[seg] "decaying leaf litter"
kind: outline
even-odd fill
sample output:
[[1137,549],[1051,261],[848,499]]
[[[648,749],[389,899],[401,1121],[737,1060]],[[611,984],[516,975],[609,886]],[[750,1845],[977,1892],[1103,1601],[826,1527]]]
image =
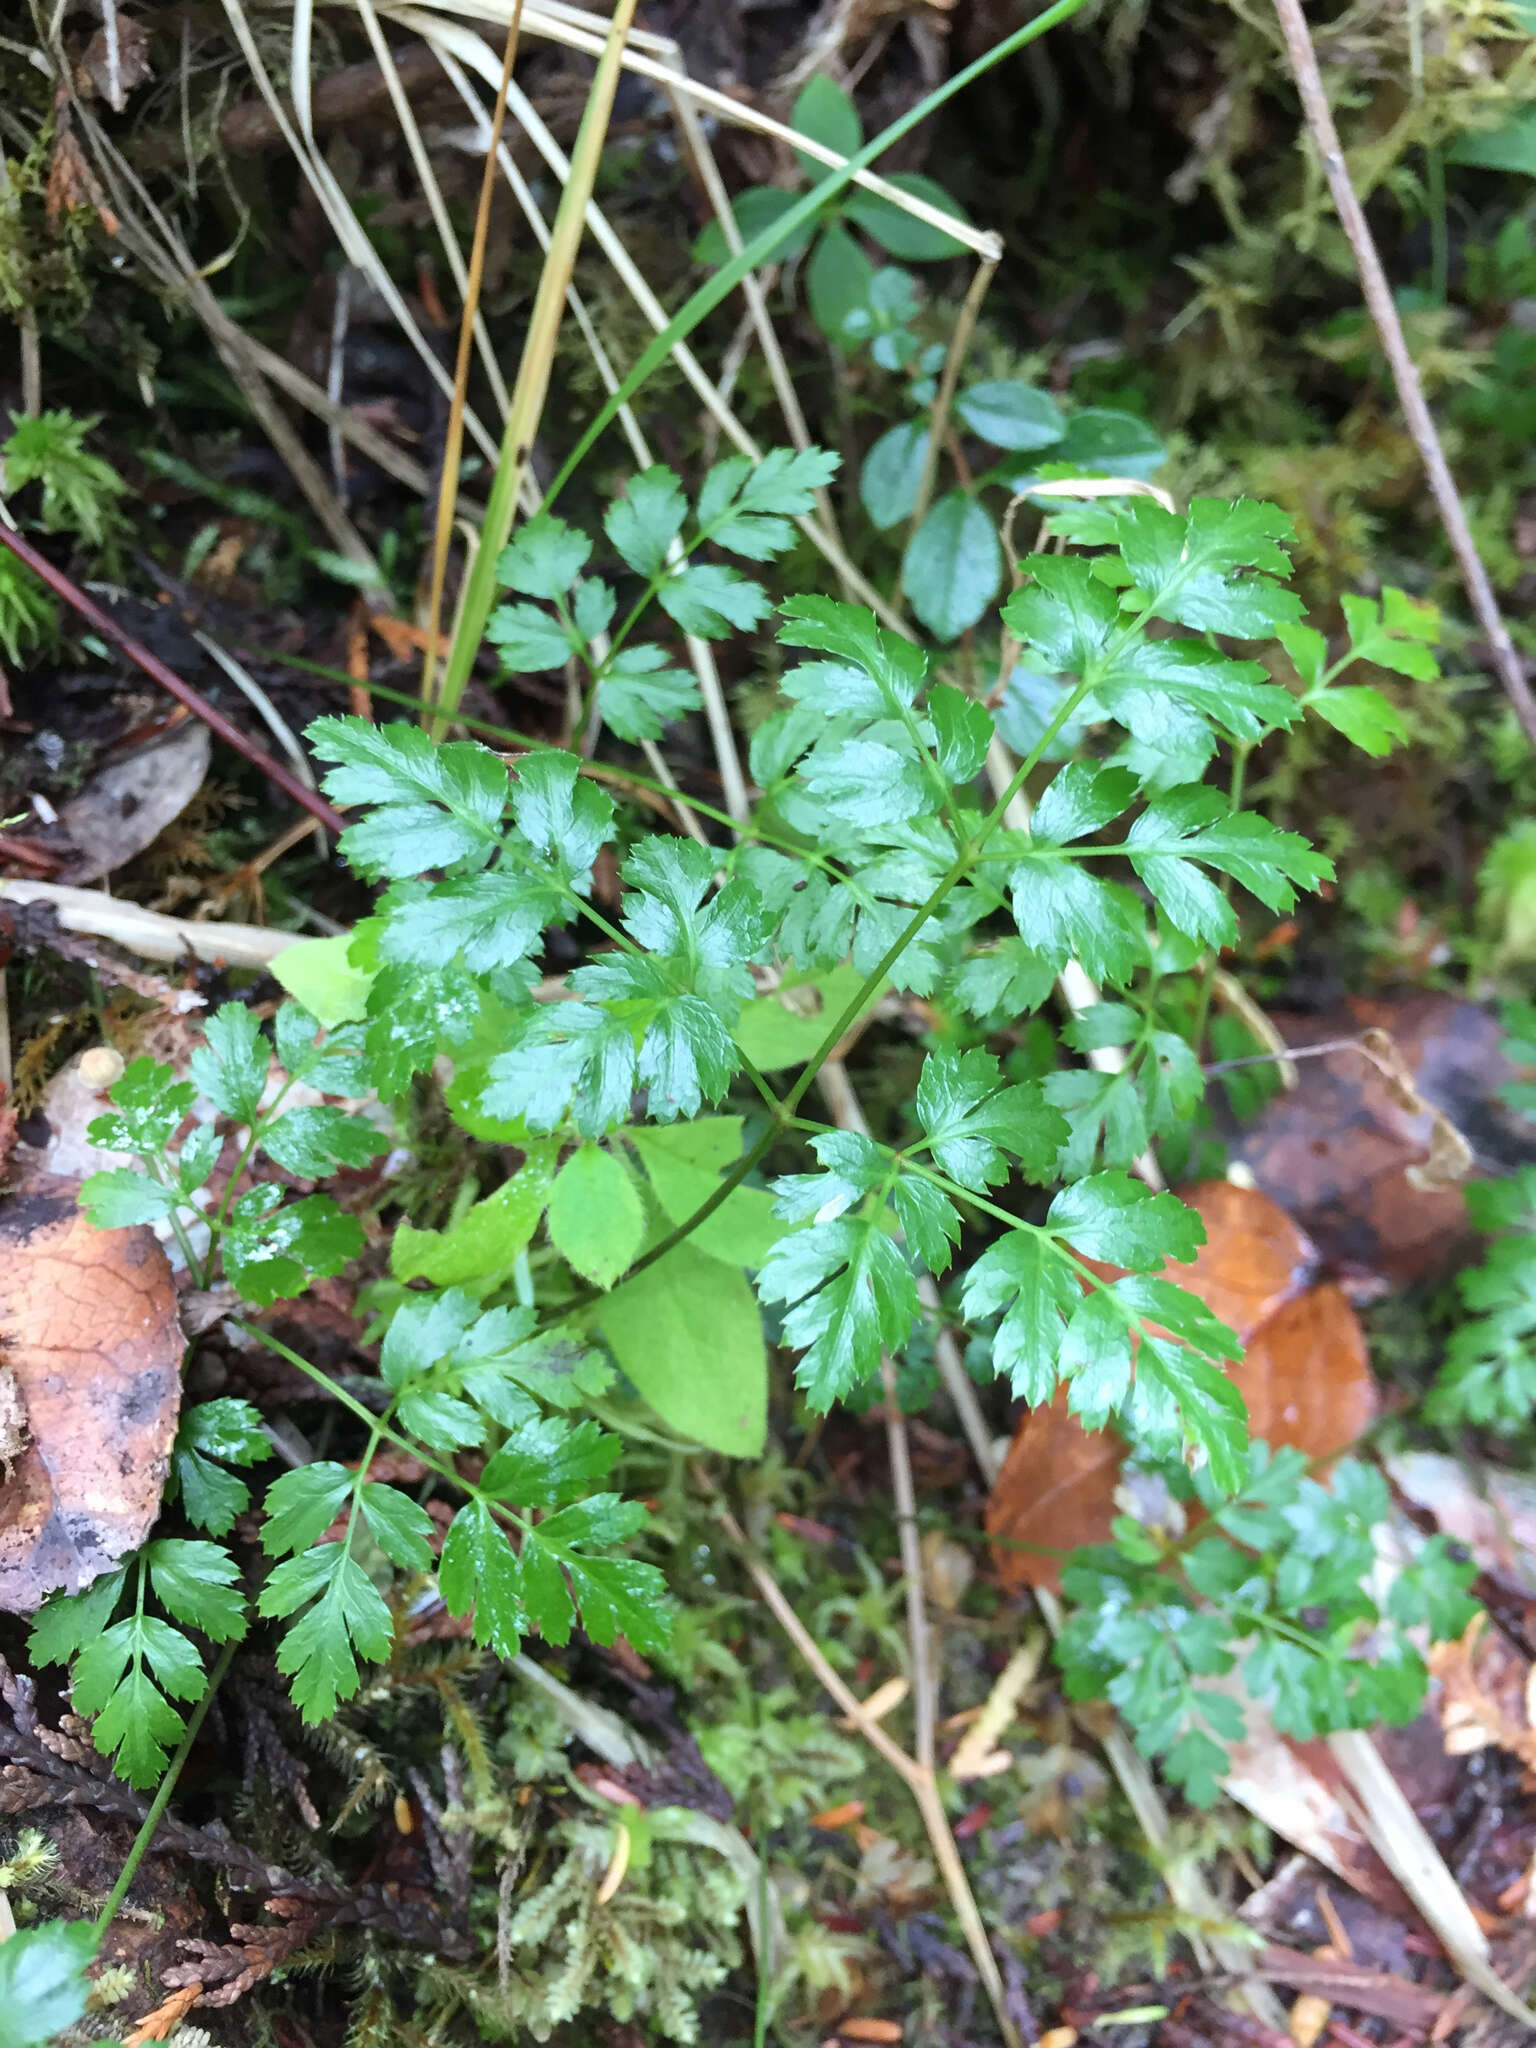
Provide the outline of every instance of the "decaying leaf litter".
[[[562,509],[578,531],[659,456],[691,493],[729,450],[834,446],[842,469],[806,472],[789,594],[825,591],[913,621],[955,698],[925,700],[953,778],[982,767],[966,722],[984,700],[994,795],[1061,706],[981,617],[1055,510],[1060,543],[1102,545],[1103,477],[1189,501],[1247,493],[1280,503],[1309,624],[1283,625],[1268,677],[1313,715],[1260,743],[1225,727],[1221,766],[1274,823],[1334,856],[1323,902],[1244,907],[1220,970],[1169,958],[1166,1009],[1141,1021],[1116,990],[1119,898],[1071,942],[983,943],[966,965],[984,1037],[920,974],[858,1005],[820,1071],[831,1124],[853,1142],[951,1124],[1020,1157],[1021,1109],[963,1068],[1001,1052],[1010,1089],[1041,1085],[1075,1147],[1186,1192],[1206,1222],[1168,1273],[1245,1341],[1233,1378],[1270,1445],[1301,1452],[1287,1508],[1240,1510],[1132,1463],[1060,1397],[1022,1410],[986,1372],[999,1338],[946,1279],[933,1314],[824,1418],[790,1391],[796,1355],[818,1351],[772,1304],[774,1199],[745,1180],[686,1241],[626,1274],[707,1200],[760,1134],[751,1089],[688,1122],[509,1136],[483,1082],[504,1017],[430,1076],[369,1086],[342,1041],[367,1004],[349,935],[375,895],[334,859],[317,714],[410,715],[440,634],[449,702],[516,757],[531,744],[584,756],[626,822],[593,856],[581,923],[555,923],[537,957],[541,1016],[592,1002],[648,831],[711,847],[696,910],[757,791],[784,772],[767,720],[784,657],[719,637],[743,595],[724,567],[669,603],[677,654],[571,657],[600,633],[602,556],[528,554],[473,669],[432,595],[432,521],[484,512],[538,281],[540,228],[575,262],[526,481],[526,511],[608,392],[708,270],[835,164],[1018,26],[988,8],[647,11],[615,94],[588,240],[555,214],[606,24],[557,10],[273,10],[209,24],[105,5],[8,41],[3,289],[16,347],[6,504],[182,688],[176,707],[4,556],[5,1266],[11,1612],[90,1577],[98,1608],[0,1641],[8,1918],[26,1941],[0,1944],[23,2039],[1513,2039],[1533,1960],[1529,1554],[1529,857],[1519,662],[1530,599],[1528,9],[1403,6],[1311,22],[1357,187],[1489,581],[1464,597],[1320,181],[1294,144],[1297,9],[1082,10],[898,144],[877,167],[907,179],[895,197],[854,186],[678,342]],[[1440,1531],[1434,1686],[1420,1713],[1370,1738],[1300,1734],[1277,1665],[1268,1712],[1245,1700],[1222,1803],[1202,1818],[1133,1699],[1084,1699],[1093,1618],[1134,1587],[1193,1627],[1263,1513],[1289,1514],[1287,1572],[1319,1533],[1361,1557],[1296,1619],[1326,1634],[1355,1577],[1386,1621]],[[649,1506],[635,1564],[661,1566],[680,1621],[668,1648],[586,1606],[580,1550],[565,1563],[586,1632],[518,1648],[489,1616],[490,1467],[564,1416],[620,1442],[618,1503]],[[478,1341],[477,1304],[603,1302],[593,1348],[528,1355],[491,1435],[447,1443],[453,1511],[411,1364]],[[870,958],[755,972],[734,1028],[771,1092],[815,1054]],[[271,1621],[243,1621],[262,1578],[307,1571],[317,1549],[355,1573],[309,1634],[341,1710],[305,1721]],[[156,1754],[188,1763],[116,1914]],[[1066,1572],[1067,1686],[1020,1588]],[[456,391],[457,295],[480,246],[477,331]],[[500,179],[480,206],[488,118],[510,63]],[[293,1556],[261,1537],[257,1502],[313,1522]],[[1082,1287],[1140,1284],[1084,1237]],[[1058,456],[1080,516],[1022,488]],[[1108,752],[1087,706],[1055,759]],[[80,2020],[89,1920],[109,1929]],[[172,1163],[148,1221],[138,1161]],[[973,1203],[960,1266],[996,1229]]]

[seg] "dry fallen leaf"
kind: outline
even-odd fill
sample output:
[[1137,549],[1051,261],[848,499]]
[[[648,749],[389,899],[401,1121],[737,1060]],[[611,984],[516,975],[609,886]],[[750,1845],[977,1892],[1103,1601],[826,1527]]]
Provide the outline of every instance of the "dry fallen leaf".
[[1293,1446],[1318,1459],[1336,1456],[1356,1441],[1375,1418],[1378,1403],[1362,1326],[1342,1289],[1330,1284],[1317,1287],[1282,1305],[1250,1336],[1244,1358],[1232,1373],[1248,1404],[1251,1434],[1273,1446]]
[[[1274,1446],[1293,1446],[1318,1459],[1336,1455],[1359,1437],[1376,1412],[1376,1396],[1362,1328],[1341,1288],[1307,1285],[1317,1260],[1309,1240],[1268,1196],[1225,1182],[1207,1182],[1185,1191],[1183,1198],[1201,1214],[1208,1238],[1193,1262],[1166,1267],[1166,1277],[1198,1296],[1246,1342],[1245,1355],[1231,1372],[1248,1405],[1252,1434]],[[987,1524],[1004,1584],[1059,1589],[1059,1558],[1070,1549],[1108,1540],[1125,1449],[1113,1432],[1088,1433],[1068,1410],[1064,1388],[1048,1406],[1024,1414],[991,1497]]]
[[145,1539],[158,1511],[179,1409],[182,1341],[169,1263],[153,1232],[145,1226],[98,1232],[78,1209],[76,1183],[45,1177],[0,1207],[0,1360],[15,1378],[29,1438],[0,1494],[0,1611],[30,1613],[54,1589],[80,1590]]
[[149,846],[197,795],[206,778],[211,754],[210,729],[198,719],[188,718],[172,723],[146,743],[106,763],[60,811],[59,824],[73,854],[59,879],[73,885],[93,882],[117,870]]
[[1049,1405],[1025,1411],[988,1502],[987,1527],[1003,1584],[1060,1590],[1060,1563],[1065,1553],[1080,1546],[1105,1541],[1115,1513],[1114,1493],[1126,1452],[1119,1438],[1109,1431],[1089,1432],[1068,1412],[1066,1388],[1061,1388]]
[[1515,1076],[1496,1019],[1486,1009],[1446,994],[1425,991],[1392,1001],[1352,996],[1344,1007],[1326,1014],[1275,1018],[1291,1046],[1332,1045],[1326,1055],[1297,1061],[1297,1088],[1274,1098],[1252,1122],[1230,1131],[1231,1157],[1296,1218],[1327,1260],[1408,1283],[1450,1265],[1471,1235],[1457,1182],[1470,1170],[1505,1171],[1532,1155],[1530,1130],[1500,1100],[1500,1087]]
[[1519,1758],[1531,1770],[1536,1770],[1536,1668],[1516,1652],[1498,1629],[1489,1627],[1487,1614],[1477,1613],[1459,1641],[1431,1644],[1426,1661],[1440,1688],[1439,1712],[1447,1753],[1465,1755],[1495,1746]]
[[129,93],[154,76],[149,54],[149,35],[142,22],[113,10],[109,17],[109,25],[96,32],[86,47],[80,73],[86,89],[97,92],[117,112],[123,112]]

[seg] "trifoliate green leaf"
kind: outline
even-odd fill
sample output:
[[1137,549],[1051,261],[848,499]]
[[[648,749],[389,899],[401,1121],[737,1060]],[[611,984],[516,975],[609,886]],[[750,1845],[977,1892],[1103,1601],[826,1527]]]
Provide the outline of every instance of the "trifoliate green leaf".
[[537,866],[535,876],[556,885],[563,883],[584,894],[589,886],[591,865],[615,831],[612,799],[592,781],[580,775],[580,763],[573,754],[546,750],[521,757],[512,770],[512,811],[521,840]]
[[839,467],[839,457],[823,449],[771,449],[756,464],[746,457],[731,457],[713,466],[706,476],[697,504],[697,521],[701,536],[753,561],[769,561],[786,552],[796,537],[789,521],[813,511],[817,496]]
[[562,1504],[608,1475],[623,1448],[619,1438],[601,1430],[595,1422],[585,1421],[573,1425],[555,1417],[547,1417],[517,1428],[485,1466],[480,1483],[486,1495],[523,1509]]
[[935,753],[940,767],[951,784],[962,784],[973,780],[984,764],[994,733],[991,717],[984,705],[949,684],[938,684],[929,689],[925,707],[935,734]]
[[1082,1257],[1102,1260],[1138,1271],[1154,1271],[1166,1261],[1189,1262],[1206,1238],[1200,1215],[1169,1193],[1155,1193],[1124,1172],[1106,1172],[1059,1191],[1048,1212],[1046,1225]]
[[1335,685],[1308,697],[1306,706],[1372,757],[1383,757],[1408,737],[1408,725],[1401,712],[1379,691],[1366,685]]
[[499,582],[527,596],[550,600],[565,599],[591,554],[591,540],[556,516],[538,513],[518,530],[496,563]]
[[221,1545],[200,1540],[161,1538],[147,1545],[144,1554],[153,1591],[162,1606],[176,1620],[221,1643],[242,1638],[246,1629],[246,1605],[235,1561]]
[[448,1611],[460,1617],[474,1610],[473,1641],[508,1660],[519,1652],[524,1621],[519,1561],[505,1532],[497,1525],[487,1505],[479,1499],[467,1502],[456,1512],[443,1546],[438,1569],[439,1588]]
[[700,708],[698,683],[692,672],[669,664],[663,649],[646,643],[621,647],[604,667],[597,700],[603,721],[619,738],[631,741],[659,738],[664,728]]
[[161,1619],[138,1612],[114,1624],[82,1649],[72,1666],[72,1700],[76,1713],[96,1716],[91,1736],[98,1749],[132,1785],[142,1788],[156,1784],[168,1765],[170,1748],[185,1733],[185,1718],[170,1700],[192,1702],[201,1698],[208,1683],[200,1656],[186,1637]]
[[758,1274],[758,1293],[765,1300],[790,1304],[783,1326],[785,1342],[803,1351],[795,1376],[813,1407],[823,1410],[878,1367],[881,1348],[894,1351],[907,1341],[917,1315],[917,1295],[913,1276],[900,1252],[875,1219],[843,1216],[791,1234],[776,1246]]
[[361,1682],[357,1659],[378,1663],[388,1656],[393,1639],[393,1626],[385,1600],[343,1543],[322,1544],[282,1563],[270,1574],[257,1605],[265,1618],[284,1617],[308,1608],[284,1635],[276,1655],[277,1668],[290,1679],[290,1692],[306,1726],[331,1719],[341,1701],[353,1697]]
[[104,1575],[77,1594],[54,1593],[40,1606],[28,1636],[27,1655],[34,1664],[66,1663],[106,1630],[124,1587],[127,1573],[124,1567]]
[[1116,525],[1123,559],[1134,583],[1145,592],[1154,615],[1202,629],[1255,639],[1302,618],[1301,600],[1274,580],[1274,575],[1289,575],[1291,563],[1282,543],[1295,540],[1290,521],[1276,507],[1251,500],[1194,499],[1187,519],[1150,500],[1139,497],[1121,511]]
[[1219,791],[1197,787],[1175,790],[1154,799],[1133,824],[1125,842],[1128,855],[1168,920],[1182,931],[1215,945],[1231,944],[1237,933],[1235,918],[1218,888],[1193,864],[1198,862],[1230,875],[1277,912],[1288,910],[1295,902],[1293,883],[1310,888],[1334,876],[1333,864],[1298,834],[1281,831],[1253,812],[1232,813]]
[[468,742],[435,743],[423,728],[402,723],[380,728],[358,718],[325,717],[312,723],[306,734],[319,758],[340,764],[326,774],[324,787],[337,804],[370,806],[366,819],[343,832],[340,851],[366,876],[417,876],[433,868],[483,864],[497,841],[507,798],[506,769],[487,748]]
[[310,1548],[336,1519],[350,1499],[356,1480],[353,1473],[335,1461],[318,1461],[283,1473],[268,1487],[261,1541],[267,1555],[278,1556]]
[[1346,592],[1340,600],[1349,634],[1351,656],[1419,681],[1433,681],[1440,673],[1434,647],[1440,632],[1439,612],[1434,605],[1418,603],[1393,586],[1385,588],[1382,601]]
[[603,522],[609,539],[630,568],[647,579],[656,578],[665,564],[670,543],[679,535],[687,512],[687,503],[674,472],[658,464],[630,479],[624,496],[611,504]]
[[539,673],[562,668],[572,655],[584,651],[559,619],[536,605],[520,601],[498,605],[486,623],[486,640],[498,649],[504,667],[513,674]]
[[891,1204],[906,1242],[919,1261],[935,1276],[947,1270],[960,1234],[960,1217],[952,1201],[932,1183],[904,1173],[891,1190]]
[[302,1106],[284,1113],[262,1126],[261,1147],[278,1166],[300,1178],[317,1179],[328,1176],[338,1166],[361,1168],[371,1159],[388,1150],[388,1141],[365,1119],[328,1104]]
[[978,1192],[1008,1177],[1010,1157],[1029,1180],[1049,1179],[1058,1151],[1068,1135],[1064,1119],[1046,1103],[1039,1084],[1005,1085],[999,1064],[989,1053],[977,1050],[960,1054],[940,1049],[926,1056],[914,1103],[918,1119],[928,1135],[936,1164],[951,1178]]
[[88,1177],[80,1187],[81,1204],[91,1223],[98,1229],[112,1229],[153,1222],[173,1211],[178,1205],[176,1193],[159,1182],[132,1168],[117,1168],[100,1171]]
[[328,1195],[314,1194],[281,1206],[283,1190],[273,1183],[260,1183],[235,1199],[222,1243],[225,1274],[247,1302],[259,1307],[302,1293],[310,1277],[326,1277],[338,1272],[363,1249],[362,1229],[355,1217],[343,1213]]
[[1042,1233],[1020,1228],[1007,1233],[981,1255],[968,1270],[961,1292],[962,1312],[973,1321],[1003,1309],[1005,1313],[993,1342],[993,1362],[997,1372],[1009,1378],[1015,1395],[1038,1407],[1052,1399],[1066,1321],[1082,1299],[1080,1287],[1060,1253]]
[[245,1482],[223,1467],[231,1464],[244,1468],[273,1456],[272,1446],[261,1427],[260,1413],[249,1402],[224,1396],[183,1410],[172,1454],[172,1483],[189,1521],[215,1535],[225,1535],[250,1502],[250,1492]]
[[[778,639],[786,645],[810,648],[833,656],[870,679],[880,693],[875,703],[881,709],[913,704],[928,667],[922,651],[900,635],[881,629],[867,608],[818,596],[795,597],[782,606]],[[812,665],[819,674],[830,670],[830,663]],[[844,708],[834,702],[824,708]]]
[[193,1082],[216,1107],[241,1123],[249,1124],[254,1118],[268,1077],[270,1053],[257,1017],[241,1003],[225,1003],[209,1017],[204,1028],[204,1043],[194,1050],[189,1063]]
[[[110,1092],[114,1110],[93,1119],[86,1132],[92,1144],[107,1149],[153,1156],[163,1153],[194,1102],[196,1090],[191,1082],[177,1082],[172,1068],[142,1057],[131,1061]],[[207,1027],[210,1035],[221,1012],[215,1012]]]
[[433,1552],[428,1538],[435,1534],[435,1526],[425,1510],[396,1487],[368,1481],[359,1489],[359,1503],[362,1516],[379,1547],[392,1562],[404,1570],[426,1571],[432,1568]]
[[684,631],[711,639],[727,638],[733,631],[747,631],[760,622],[773,607],[761,585],[725,564],[696,563],[676,569],[659,587],[658,600],[663,609]]
[[1147,955],[1145,914],[1131,891],[1101,878],[1063,856],[1042,852],[1023,856],[1010,872],[1013,914],[1021,940],[1053,972],[1075,957],[1096,979],[1123,987]]

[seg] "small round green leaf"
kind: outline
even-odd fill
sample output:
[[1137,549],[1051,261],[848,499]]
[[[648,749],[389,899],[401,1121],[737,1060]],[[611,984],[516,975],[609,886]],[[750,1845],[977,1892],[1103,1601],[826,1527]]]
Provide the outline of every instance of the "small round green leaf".
[[884,532],[909,517],[913,509],[930,438],[928,429],[922,421],[911,421],[889,429],[872,445],[862,468],[859,485],[861,501],[876,528]]
[[1152,476],[1166,458],[1166,451],[1155,431],[1143,420],[1134,415],[1106,408],[1084,408],[1068,416],[1065,434],[1052,450],[1051,462],[1075,465],[1078,469],[1142,479]]
[[[743,245],[749,245],[756,237],[778,221],[798,200],[798,194],[777,186],[749,187],[734,198],[732,210]],[[696,238],[691,254],[696,262],[712,265],[724,264],[732,254],[719,221],[711,221]],[[792,232],[773,252],[772,262],[784,262],[805,248],[815,230],[813,222]]]
[[636,1258],[644,1236],[645,1220],[641,1197],[623,1162],[597,1144],[587,1143],[574,1153],[556,1175],[549,1201],[548,1225],[551,1241],[577,1273],[606,1290]]
[[845,346],[864,338],[870,327],[868,308],[875,267],[849,234],[841,228],[831,227],[822,234],[806,268],[806,285],[812,316],[821,332],[829,339]]
[[[904,261],[935,261],[963,254],[966,245],[941,229],[909,213],[885,196],[854,186],[845,213],[890,254]],[[887,182],[910,196],[921,200],[965,225],[970,224],[962,208],[937,182],[920,174],[899,172],[888,175]]]
[[941,498],[932,508],[907,547],[902,567],[902,587],[918,619],[941,641],[951,641],[979,621],[999,591],[1003,567],[1001,549],[993,522],[984,509],[964,492],[954,491]]
[[[808,81],[797,97],[791,115],[791,125],[799,133],[846,157],[852,156],[861,148],[864,139],[862,123],[854,103],[845,90],[824,74],[817,74]],[[814,182],[825,176],[828,167],[819,160],[797,151],[797,159],[803,172]]]
[[1068,424],[1049,394],[1015,380],[998,380],[974,384],[956,399],[955,411],[976,434],[996,447],[1017,451],[1029,451],[1051,446],[1062,440]]

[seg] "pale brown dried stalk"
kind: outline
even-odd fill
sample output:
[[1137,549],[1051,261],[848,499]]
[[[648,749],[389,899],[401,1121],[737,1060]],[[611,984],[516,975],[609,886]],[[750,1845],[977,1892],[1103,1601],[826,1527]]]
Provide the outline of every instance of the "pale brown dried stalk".
[[1407,426],[1423,463],[1442,527],[1454,553],[1471,605],[1488,643],[1494,665],[1513,710],[1528,738],[1536,746],[1536,702],[1472,535],[1460,494],[1446,459],[1374,240],[1348,171],[1300,0],[1273,0],[1306,120],[1318,149],[1336,209],[1352,251],[1363,294],[1389,362]]

